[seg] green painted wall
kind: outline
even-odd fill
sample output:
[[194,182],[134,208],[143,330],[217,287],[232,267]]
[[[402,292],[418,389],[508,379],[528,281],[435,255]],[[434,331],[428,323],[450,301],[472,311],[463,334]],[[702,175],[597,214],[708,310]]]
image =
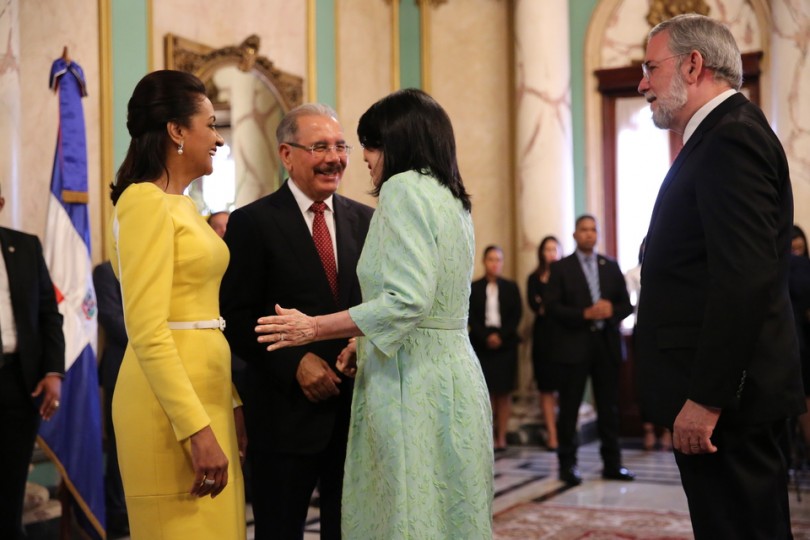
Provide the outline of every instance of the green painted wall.
[[574,194],[575,215],[580,215],[586,212],[585,130],[585,120],[584,116],[585,102],[585,90],[589,83],[584,72],[585,42],[588,27],[593,11],[600,0],[569,0],[569,22],[572,122],[573,152]]
[[316,78],[317,82],[316,87],[317,101],[335,107],[337,102],[336,73],[336,61],[335,46],[336,42],[335,23],[335,0],[316,0],[316,7]]
[[400,55],[400,88],[422,88],[421,73],[421,48],[420,39],[421,35],[420,20],[420,12],[415,0],[402,0],[399,13]]
[[[113,95],[112,103],[113,129],[113,163],[116,171],[122,161],[129,145],[130,137],[126,128],[127,103],[136,84],[148,71],[149,64],[147,39],[149,35],[148,4],[149,0],[111,0],[112,79]],[[105,171],[111,181],[115,171]]]

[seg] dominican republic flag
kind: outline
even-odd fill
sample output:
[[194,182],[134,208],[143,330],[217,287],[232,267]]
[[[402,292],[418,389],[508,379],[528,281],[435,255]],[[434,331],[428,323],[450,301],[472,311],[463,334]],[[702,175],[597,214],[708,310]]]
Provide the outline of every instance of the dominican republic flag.
[[62,386],[59,412],[49,421],[41,423],[38,442],[61,473],[64,485],[71,493],[74,513],[80,526],[93,540],[106,538],[103,472],[101,413],[96,359],[97,339],[97,304],[92,278],[88,208],[87,156],[83,110],[81,98],[87,95],[83,73],[79,64],[60,58],[53,63],[50,76],[50,86],[59,96],[59,127],[53,168],[44,245],[44,254],[56,292],[59,311],[64,316],[63,328],[66,346],[65,377]]

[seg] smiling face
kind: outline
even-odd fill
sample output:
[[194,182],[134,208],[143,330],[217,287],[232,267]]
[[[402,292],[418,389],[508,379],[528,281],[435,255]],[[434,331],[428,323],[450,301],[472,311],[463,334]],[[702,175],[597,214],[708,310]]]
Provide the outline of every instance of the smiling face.
[[202,97],[198,111],[189,119],[189,126],[184,128],[182,137],[183,149],[183,164],[189,167],[193,178],[209,175],[213,172],[213,157],[218,147],[223,145],[224,141],[216,130],[215,118],[213,106],[207,97]]
[[383,156],[383,152],[380,150],[363,147],[363,154],[364,160],[367,164],[373,184],[375,187],[380,185],[381,181],[383,165],[384,161]]
[[668,46],[668,32],[664,31],[653,36],[648,42],[645,60],[649,80],[646,75],[642,77],[638,90],[650,104],[653,116],[653,121],[656,127],[663,129],[675,129],[681,131],[685,123],[682,118],[684,108],[688,99],[686,82],[680,70],[682,56],[673,55]]
[[[313,201],[323,201],[337,191],[348,161],[347,154],[339,155],[333,148],[320,155],[315,155],[306,148],[295,147],[281,142],[279,149],[281,160],[296,185]],[[330,146],[346,144],[342,129],[337,120],[331,117],[318,115],[308,115],[297,118],[296,144],[306,147],[318,144]]]

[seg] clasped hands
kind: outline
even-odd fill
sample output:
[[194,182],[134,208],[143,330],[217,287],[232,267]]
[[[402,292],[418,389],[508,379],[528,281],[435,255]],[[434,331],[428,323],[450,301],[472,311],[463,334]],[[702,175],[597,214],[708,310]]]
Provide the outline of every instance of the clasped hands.
[[608,300],[601,298],[590,307],[584,309],[583,315],[586,320],[603,320],[611,318],[613,315],[613,304]]

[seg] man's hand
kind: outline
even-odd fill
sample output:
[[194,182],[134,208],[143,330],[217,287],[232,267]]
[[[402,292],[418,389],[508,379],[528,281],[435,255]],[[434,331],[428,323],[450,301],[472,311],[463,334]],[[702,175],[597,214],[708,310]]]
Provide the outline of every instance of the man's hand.
[[350,338],[347,346],[342,350],[337,359],[336,366],[340,372],[349,377],[354,378],[357,372],[357,345],[356,338]]
[[583,310],[583,317],[587,320],[603,320],[608,319],[613,316],[613,304],[608,300],[601,298],[594,304]]
[[710,439],[721,413],[721,409],[701,405],[691,400],[687,400],[675,420],[672,436],[674,449],[686,455],[713,453],[717,451],[717,447],[713,445]]
[[56,413],[60,405],[59,401],[61,394],[61,386],[62,380],[60,376],[56,374],[47,374],[37,385],[34,391],[31,395],[36,398],[42,394],[42,401],[39,409],[39,413],[43,420],[50,420],[52,416]]
[[340,392],[337,386],[341,381],[340,377],[334,372],[327,362],[315,354],[307,353],[300,361],[296,374],[296,378],[303,392],[308,400],[316,403],[338,395]]
[[488,348],[493,350],[498,349],[502,346],[503,343],[500,334],[496,332],[491,332],[487,337],[486,343]]

